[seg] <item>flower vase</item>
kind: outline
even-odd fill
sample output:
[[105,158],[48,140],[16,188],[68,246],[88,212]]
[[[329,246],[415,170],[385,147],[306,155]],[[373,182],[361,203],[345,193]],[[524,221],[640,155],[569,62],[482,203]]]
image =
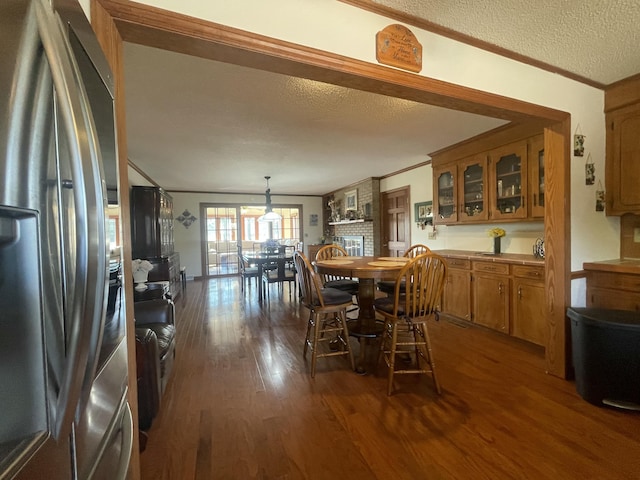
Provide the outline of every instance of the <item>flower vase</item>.
[[493,253],[496,254],[500,254],[501,252],[501,237],[494,237],[494,244],[493,249],[494,249]]
[[148,279],[148,271],[142,270],[138,270],[133,272],[133,279],[135,284],[135,289],[139,291],[145,290],[147,287],[146,283]]

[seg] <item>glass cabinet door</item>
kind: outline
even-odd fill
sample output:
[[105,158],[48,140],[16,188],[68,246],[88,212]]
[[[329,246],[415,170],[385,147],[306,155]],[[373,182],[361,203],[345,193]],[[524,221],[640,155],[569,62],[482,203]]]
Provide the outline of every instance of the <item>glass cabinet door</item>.
[[529,170],[529,207],[532,218],[544,218],[545,194],[545,180],[544,157],[544,138],[542,134],[531,139],[529,146],[528,158]]
[[461,208],[459,214],[459,221],[479,221],[488,219],[488,210],[486,200],[487,161],[486,156],[478,155],[462,162],[459,166],[460,178],[460,200]]
[[493,161],[492,175],[493,211],[492,219],[506,219],[527,218],[527,212],[525,200],[527,188],[527,146],[526,142],[505,145],[493,151],[491,157]]
[[456,196],[456,165],[448,167],[443,167],[439,169],[434,169],[434,177],[436,180],[436,203],[435,222],[442,224],[457,222]]

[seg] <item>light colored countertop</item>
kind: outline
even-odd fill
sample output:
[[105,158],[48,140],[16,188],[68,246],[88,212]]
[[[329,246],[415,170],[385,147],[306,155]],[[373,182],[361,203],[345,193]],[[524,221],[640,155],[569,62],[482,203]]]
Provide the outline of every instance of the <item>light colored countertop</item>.
[[538,258],[533,255],[525,254],[518,254],[502,253],[497,255],[484,252],[477,252],[462,250],[453,250],[445,249],[443,250],[434,250],[434,252],[446,258],[451,258],[466,259],[476,261],[480,261],[515,264],[537,266],[544,266],[546,261],[542,258]]
[[583,269],[589,271],[589,270],[596,271],[602,271],[618,273],[636,274],[640,275],[640,259],[612,259],[614,260],[609,260],[593,262],[588,262],[583,264]]

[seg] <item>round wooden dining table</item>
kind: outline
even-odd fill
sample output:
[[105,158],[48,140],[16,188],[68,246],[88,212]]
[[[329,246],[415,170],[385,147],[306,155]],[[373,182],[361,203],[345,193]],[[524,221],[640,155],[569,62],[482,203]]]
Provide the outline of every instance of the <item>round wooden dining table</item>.
[[367,339],[376,337],[380,335],[382,328],[381,324],[376,322],[373,304],[376,293],[376,280],[395,280],[399,272],[409,259],[404,257],[354,256],[341,256],[325,260],[319,260],[314,263],[316,271],[320,274],[338,275],[358,279],[359,284],[358,291],[358,298],[359,314],[357,320],[349,322],[349,334],[360,339],[360,355],[358,369],[358,373],[364,373],[364,366],[365,346]]

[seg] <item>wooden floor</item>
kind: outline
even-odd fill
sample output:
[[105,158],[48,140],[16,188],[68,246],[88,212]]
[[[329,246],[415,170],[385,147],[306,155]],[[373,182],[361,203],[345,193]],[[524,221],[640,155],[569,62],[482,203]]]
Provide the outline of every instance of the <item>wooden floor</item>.
[[255,284],[244,299],[236,278],[188,282],[187,292],[176,301],[178,317],[177,356],[173,374],[141,459],[142,479],[430,479],[640,479],[640,415],[594,406],[579,398],[573,383],[545,374],[543,353],[537,348],[480,328],[459,325],[443,319],[429,327],[444,394],[437,396],[427,378],[401,377],[398,392],[388,398],[384,367],[361,377],[350,370],[345,356],[319,360],[315,379],[309,378],[309,362],[301,358],[307,313],[289,299],[286,287],[282,300],[273,289],[270,305],[259,306]]

